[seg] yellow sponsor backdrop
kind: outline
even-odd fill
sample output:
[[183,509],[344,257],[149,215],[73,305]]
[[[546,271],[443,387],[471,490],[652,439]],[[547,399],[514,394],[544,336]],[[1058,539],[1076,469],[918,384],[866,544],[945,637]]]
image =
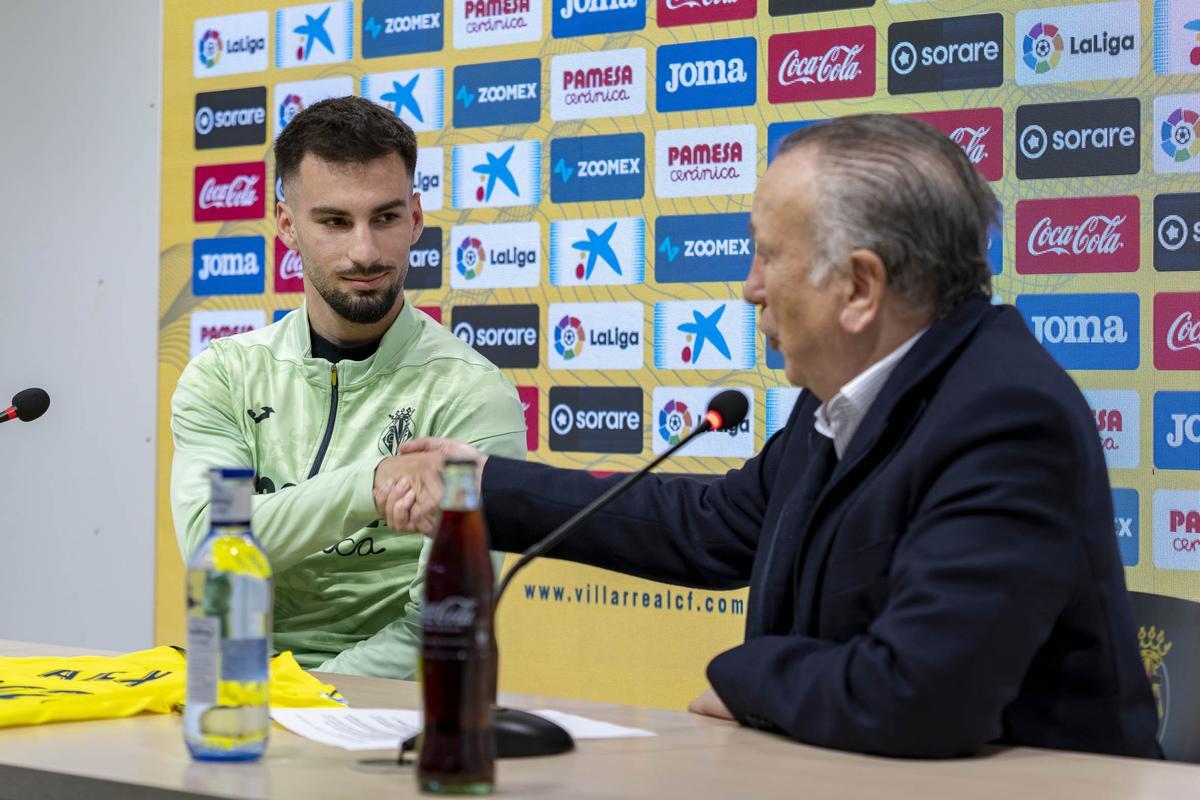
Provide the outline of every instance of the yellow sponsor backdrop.
[[[769,17],[766,0],[759,0],[757,17],[741,21],[659,29],[651,0],[644,31],[563,39],[551,39],[550,1],[545,0],[542,41],[477,49],[453,50],[452,0],[445,3],[443,51],[365,60],[361,56],[362,3],[356,1],[353,61],[197,79],[193,75],[195,19],[258,10],[271,11],[269,61],[274,63],[274,11],[294,3],[238,0],[195,0],[165,3],[159,391],[159,457],[156,636],[163,644],[183,641],[183,568],[172,530],[168,492],[172,447],[169,426],[170,397],[189,356],[189,316],[195,310],[265,309],[266,313],[299,305],[300,294],[276,294],[268,277],[265,295],[193,297],[191,241],[200,237],[260,235],[267,239],[267,264],[274,264],[270,187],[265,218],[235,223],[194,223],[191,209],[195,166],[266,160],[268,181],[274,178],[269,144],[196,151],[193,145],[195,93],[266,85],[268,138],[274,133],[275,83],[352,75],[356,89],[365,73],[436,66],[445,68],[446,128],[417,134],[421,147],[445,147],[445,207],[428,215],[427,224],[443,227],[445,270],[449,270],[449,227],[466,222],[541,221],[543,262],[548,263],[549,222],[556,219],[637,216],[647,219],[646,283],[588,288],[551,287],[545,272],[538,288],[451,291],[447,272],[442,289],[409,292],[416,305],[440,305],[448,322],[453,305],[537,302],[542,309],[542,369],[507,371],[514,384],[540,388],[539,446],[530,458],[561,466],[616,471],[635,469],[649,457],[657,412],[650,402],[653,386],[744,386],[755,390],[756,449],[764,442],[766,389],[783,385],[782,374],[765,368],[765,342],[758,336],[758,368],[750,371],[660,371],[653,368],[652,341],[646,341],[644,368],[633,371],[552,372],[545,367],[546,306],[553,302],[638,300],[647,306],[645,339],[651,340],[650,307],[658,300],[738,299],[741,286],[735,283],[659,284],[654,281],[653,219],[658,215],[749,211],[750,195],[659,200],[654,194],[654,136],[661,129],[754,123],[758,130],[758,175],[766,169],[768,124],[873,111],[892,113],[997,107],[1004,109],[1004,179],[992,184],[1004,206],[1004,264],[995,286],[1006,303],[1027,292],[1136,292],[1141,296],[1140,369],[1073,373],[1084,389],[1134,389],[1140,393],[1141,457],[1139,468],[1113,470],[1113,486],[1135,488],[1139,495],[1139,561],[1126,571],[1130,588],[1200,600],[1200,572],[1153,567],[1151,497],[1156,489],[1200,490],[1200,473],[1153,470],[1153,393],[1161,389],[1196,390],[1197,372],[1156,372],[1152,360],[1153,294],[1197,290],[1198,272],[1156,272],[1153,268],[1153,198],[1157,193],[1196,191],[1196,175],[1156,175],[1152,165],[1154,95],[1196,91],[1196,76],[1157,76],[1154,71],[1153,3],[1141,2],[1141,68],[1134,78],[1027,87],[1014,83],[1014,15],[1031,4],[1014,2],[921,2],[779,17]],[[499,614],[502,689],[679,708],[704,688],[706,661],[741,640],[745,593],[692,592],[546,559],[521,575]],[[1142,168],[1138,175],[1020,182],[1015,178],[1015,114],[1018,104],[1135,96],[1142,102]],[[1141,203],[1141,267],[1135,274],[1018,276],[1013,268],[1015,205],[1018,199],[1137,194]],[[1005,16],[1005,81],[1001,87],[898,96],[887,94],[887,26],[893,22],[998,11]],[[861,25],[876,27],[876,93],[870,98],[775,105],[768,104],[767,40],[772,34]],[[746,107],[659,114],[655,109],[655,47],[667,44],[754,35],[758,42],[758,104]],[[647,49],[647,113],[635,117],[552,122],[548,98],[551,56],[629,47]],[[549,452],[547,396],[550,386],[643,386],[645,393],[644,450],[639,456]],[[561,204],[550,203],[550,140],[558,137],[635,131],[646,135],[646,195],[641,201]],[[534,138],[543,142],[542,201],[539,206],[463,211],[452,209],[450,175],[452,144]],[[542,58],[543,97],[541,121],[533,124],[457,130],[452,127],[453,66],[532,57]],[[680,458],[675,471],[713,474],[739,465],[733,459]]]

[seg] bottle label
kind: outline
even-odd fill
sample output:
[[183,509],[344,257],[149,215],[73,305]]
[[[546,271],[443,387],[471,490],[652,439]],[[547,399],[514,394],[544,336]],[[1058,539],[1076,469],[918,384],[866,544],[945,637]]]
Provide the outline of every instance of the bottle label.
[[219,656],[221,647],[220,636],[220,621],[217,617],[189,616],[187,622],[187,658],[186,681],[188,702],[206,705],[211,705],[216,703],[220,667]]
[[451,596],[441,600],[425,602],[422,612],[423,627],[425,632],[462,634],[475,623],[479,604],[477,600],[458,596]]

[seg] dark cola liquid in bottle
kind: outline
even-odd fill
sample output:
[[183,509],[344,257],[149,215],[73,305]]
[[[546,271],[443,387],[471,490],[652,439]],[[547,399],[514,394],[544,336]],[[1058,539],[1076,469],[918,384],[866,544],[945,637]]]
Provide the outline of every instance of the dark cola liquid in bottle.
[[425,595],[422,611],[422,673],[424,708],[424,733],[417,773],[419,786],[423,791],[458,794],[487,794],[493,791],[495,748],[491,714],[496,692],[497,651],[493,634],[494,576],[476,484],[476,463],[448,461],[443,468],[443,494],[441,523],[431,548],[425,580]]

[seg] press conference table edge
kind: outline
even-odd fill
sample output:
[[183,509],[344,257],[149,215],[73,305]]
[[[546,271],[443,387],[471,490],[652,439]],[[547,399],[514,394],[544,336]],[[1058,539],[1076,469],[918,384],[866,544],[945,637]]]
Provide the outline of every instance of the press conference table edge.
[[[1200,797],[1200,766],[1027,748],[989,748],[984,754],[968,759],[918,761],[870,757],[803,745],[731,723],[679,712],[529,695],[503,694],[500,701],[520,708],[551,708],[657,732],[654,738],[580,741],[574,753],[554,757],[497,762],[498,797],[642,798],[694,797],[699,798],[801,796],[812,798],[890,798],[1012,800],[1013,796],[1174,800]],[[265,759],[244,765],[193,762],[183,745],[179,716],[146,714],[135,718],[0,729],[0,799],[85,798],[89,800],[215,798],[418,797],[412,768],[394,766],[396,751],[351,752],[310,742],[275,726]],[[419,708],[418,685],[412,682],[327,674],[319,677],[338,686],[353,707]],[[113,652],[0,639],[0,656],[109,655]]]

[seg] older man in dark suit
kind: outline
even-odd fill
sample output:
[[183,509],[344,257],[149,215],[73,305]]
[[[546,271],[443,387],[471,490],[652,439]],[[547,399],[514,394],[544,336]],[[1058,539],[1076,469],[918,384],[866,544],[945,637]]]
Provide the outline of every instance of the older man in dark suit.
[[[1117,544],[1106,467],[1089,409],[1071,379],[1034,340],[1014,309],[992,305],[986,235],[998,203],[959,148],[934,129],[902,117],[868,116],[839,119],[796,132],[786,142],[755,193],[751,219],[757,252],[743,293],[761,309],[761,328],[784,357],[787,380],[805,388],[787,424],[755,458],[715,482],[647,479],[603,511],[553,555],[666,582],[718,590],[750,586],[745,643],[717,656],[707,668],[712,688],[693,703],[692,710],[787,734],[803,742],[875,754],[934,757],[969,754],[990,741],[1156,758],[1156,713],[1139,657]],[[482,466],[483,501],[494,548],[522,550],[611,485],[586,474],[491,457]],[[474,454],[456,443],[428,439],[409,448],[428,451],[384,501],[394,530],[429,524],[438,482],[428,476],[442,454]]]

